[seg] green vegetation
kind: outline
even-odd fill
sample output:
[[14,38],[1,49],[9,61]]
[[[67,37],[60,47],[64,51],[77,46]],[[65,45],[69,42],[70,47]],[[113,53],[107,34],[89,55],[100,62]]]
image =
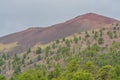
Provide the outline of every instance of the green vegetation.
[[[88,57],[88,58],[86,58],[85,62],[83,62],[82,58],[85,58],[85,56],[83,55],[84,57],[81,57],[81,54],[76,54],[75,56],[70,56],[67,59],[66,63],[68,64],[66,66],[63,67],[59,65],[56,65],[53,70],[50,70],[50,71],[46,71],[44,67],[35,67],[34,69],[30,69],[15,76],[14,76],[15,80],[119,80],[120,79],[120,65],[119,65],[119,62],[114,63],[114,60],[113,63],[110,64],[110,61],[108,61],[108,60],[112,60],[107,58],[107,57],[110,57],[111,55],[113,55],[114,58],[114,54],[107,55],[107,54],[97,54],[97,55],[94,55],[94,57]],[[106,55],[106,59],[101,58],[102,55]],[[98,63],[102,61],[102,62],[105,62],[106,61],[106,63],[105,64],[101,65],[101,63]],[[119,58],[118,59],[116,58],[116,60],[115,61],[119,61]],[[92,49],[95,50],[95,49],[91,48],[91,51]],[[120,55],[118,57],[120,57]],[[106,59],[108,59],[107,61]],[[96,56],[96,58],[95,57]]]
[[113,37],[113,33],[110,31],[108,32],[107,33],[112,40]]
[[36,54],[40,54],[42,51],[42,50],[39,46],[36,50]]
[[87,33],[89,32],[86,32],[85,35],[86,39],[87,38],[91,36]]
[[79,39],[75,36],[74,37],[74,42],[77,43]]
[[0,80],[6,80],[5,76],[0,76]]
[[27,51],[27,55],[28,54],[31,52],[31,48],[30,47]]
[[25,53],[20,54],[16,54],[12,56],[9,56],[4,53],[0,55],[0,71],[1,77],[0,75],[0,80],[48,80],[120,80],[120,41],[119,43],[120,35],[119,37],[120,32],[116,30],[111,30],[104,28],[106,29],[94,30],[90,32],[91,31],[88,31],[84,33],[77,33],[68,38],[67,37],[59,40],[57,40],[44,48],[40,47],[38,47],[34,50],[31,49],[33,48],[29,48]]
[[103,38],[101,36],[98,40],[99,45],[100,44],[103,44],[104,42]]

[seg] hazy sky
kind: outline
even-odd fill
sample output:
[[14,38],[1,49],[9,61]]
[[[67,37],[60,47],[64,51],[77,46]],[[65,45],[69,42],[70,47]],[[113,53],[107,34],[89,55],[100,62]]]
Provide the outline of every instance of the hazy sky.
[[120,0],[0,0],[0,36],[2,36],[11,33],[23,30],[32,26],[46,27],[47,26],[62,22],[75,17],[82,14],[91,12],[96,13],[103,15],[120,20]]

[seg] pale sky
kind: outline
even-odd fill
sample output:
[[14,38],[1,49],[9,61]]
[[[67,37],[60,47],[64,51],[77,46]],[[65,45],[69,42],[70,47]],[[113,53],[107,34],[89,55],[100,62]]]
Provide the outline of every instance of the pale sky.
[[0,0],[0,36],[2,36],[19,31],[26,29],[32,26],[39,27],[46,27],[55,24],[60,23],[75,17],[80,15],[83,14],[88,13],[90,12],[99,14],[113,18],[120,20],[120,0]]

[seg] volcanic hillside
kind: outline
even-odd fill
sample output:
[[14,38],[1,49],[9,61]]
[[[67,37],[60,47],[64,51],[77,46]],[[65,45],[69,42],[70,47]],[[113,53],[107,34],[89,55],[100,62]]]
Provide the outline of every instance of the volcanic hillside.
[[[15,43],[16,41],[17,45],[13,47],[15,48],[10,49],[8,52],[12,54],[13,53],[19,53],[24,51],[31,47],[32,47],[38,43],[45,44],[58,39],[63,38],[65,37],[73,34],[76,33],[83,31],[85,31],[98,28],[111,24],[115,22],[117,22],[117,20],[103,16],[96,14],[92,13],[88,13],[88,14],[81,15],[65,22],[51,26],[44,28],[37,27],[33,28],[30,28],[26,30],[12,34],[5,36],[0,38],[0,43],[2,44],[6,44]],[[3,49],[2,51],[6,50],[7,49]]]

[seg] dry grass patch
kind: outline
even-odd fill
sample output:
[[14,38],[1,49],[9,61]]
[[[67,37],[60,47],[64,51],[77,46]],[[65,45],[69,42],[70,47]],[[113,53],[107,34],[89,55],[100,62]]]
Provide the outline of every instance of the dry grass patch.
[[13,42],[13,43],[6,44],[0,43],[0,51],[8,51],[17,46],[17,42]]

